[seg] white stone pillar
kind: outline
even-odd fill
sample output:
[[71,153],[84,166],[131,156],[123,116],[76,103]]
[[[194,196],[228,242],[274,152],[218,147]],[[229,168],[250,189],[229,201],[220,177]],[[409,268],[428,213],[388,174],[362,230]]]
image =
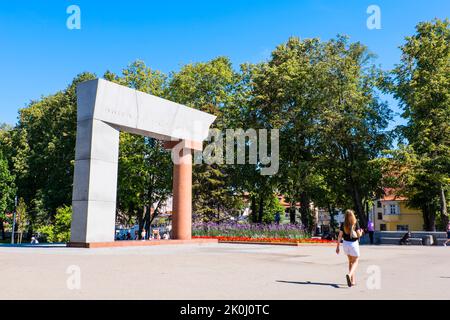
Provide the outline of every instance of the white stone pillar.
[[[79,112],[77,131],[74,180],[73,196],[72,200],[73,212],[71,232],[71,243],[114,242],[118,165],[119,139],[119,130],[104,122],[93,118],[90,114],[83,114]],[[79,94],[78,102],[79,106],[79,111],[88,108],[90,104],[95,103],[95,96]]]

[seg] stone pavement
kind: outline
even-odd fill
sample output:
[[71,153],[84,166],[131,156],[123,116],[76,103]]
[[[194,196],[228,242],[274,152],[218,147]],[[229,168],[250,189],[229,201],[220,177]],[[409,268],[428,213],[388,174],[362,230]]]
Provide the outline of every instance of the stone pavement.
[[[362,256],[357,276],[358,286],[351,288],[346,287],[345,275],[347,267],[346,257],[342,255],[336,256],[334,247],[291,247],[225,244],[191,245],[118,248],[88,249],[64,248],[12,248],[0,247],[0,264],[2,272],[2,287],[0,299],[217,299],[419,299],[450,299],[450,248],[435,247],[362,246]],[[81,289],[75,289],[79,283]]]

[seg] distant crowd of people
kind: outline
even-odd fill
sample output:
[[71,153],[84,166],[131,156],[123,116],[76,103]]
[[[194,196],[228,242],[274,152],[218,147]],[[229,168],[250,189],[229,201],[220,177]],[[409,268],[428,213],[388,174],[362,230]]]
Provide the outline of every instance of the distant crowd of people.
[[135,240],[133,241],[140,240],[144,241],[147,240],[169,240],[170,238],[170,229],[168,226],[166,229],[165,227],[165,232],[160,233],[160,228],[157,228],[151,229],[151,234],[150,231],[147,235],[147,231],[144,227],[139,235],[139,231],[134,231],[134,234],[130,231],[129,231],[124,234],[119,234],[116,238],[116,240],[129,241]]

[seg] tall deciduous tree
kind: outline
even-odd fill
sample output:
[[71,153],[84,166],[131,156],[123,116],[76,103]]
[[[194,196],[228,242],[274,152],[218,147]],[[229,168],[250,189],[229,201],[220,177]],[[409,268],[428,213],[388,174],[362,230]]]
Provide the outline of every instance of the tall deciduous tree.
[[448,221],[447,198],[450,182],[450,79],[450,21],[437,19],[431,22],[424,22],[417,25],[415,35],[406,38],[406,42],[401,48],[403,54],[401,61],[392,72],[392,78],[390,82],[389,89],[399,101],[404,111],[403,117],[408,120],[407,125],[400,128],[403,136],[410,144],[409,152],[414,152],[416,161],[411,169],[415,178],[407,180],[411,183],[405,185],[404,191],[408,193],[411,204],[422,208],[427,230],[435,230],[436,213],[440,211],[441,218],[445,225]]
[[340,36],[328,42],[322,42],[317,39],[301,40],[297,38],[292,38],[273,52],[270,60],[256,68],[253,79],[253,100],[258,109],[257,115],[258,121],[268,127],[280,128],[281,134],[281,169],[279,183],[279,188],[292,204],[291,222],[295,222],[294,208],[298,201],[301,205],[301,220],[305,227],[312,231],[312,213],[310,209],[311,202],[323,203],[322,190],[330,190],[330,195],[336,195],[336,199],[327,199],[331,207],[338,205],[354,208],[362,224],[366,223],[364,204],[373,196],[373,192],[380,184],[381,172],[373,161],[390,142],[385,131],[390,117],[389,109],[380,102],[375,91],[380,72],[369,63],[371,56],[363,45],[356,43],[350,43],[346,37]]
[[58,207],[71,204],[72,191],[73,163],[75,151],[76,127],[77,120],[76,87],[78,83],[96,78],[93,74],[83,73],[76,77],[66,90],[44,97],[38,101],[31,102],[29,106],[20,110],[19,122],[14,131],[13,139],[15,146],[15,150],[12,159],[14,163],[14,168],[17,172],[17,183],[19,196],[23,197],[28,206],[33,222],[40,224],[52,221]]
[[[222,131],[226,129],[231,117],[227,110],[232,110],[235,103],[236,86],[239,79],[234,71],[228,58],[220,57],[205,63],[188,64],[178,72],[173,74],[169,86],[169,99],[184,104],[190,107],[216,115],[217,119],[213,126]],[[208,164],[204,163],[200,165],[195,165],[193,169],[193,213],[196,218],[202,220],[213,220],[220,221],[233,212],[239,201],[236,197],[235,191],[230,188],[228,173],[223,163]]]
[[313,190],[319,177],[316,169],[314,152],[317,139],[316,121],[317,122],[320,98],[317,88],[319,77],[317,70],[317,64],[322,54],[323,44],[317,39],[309,39],[303,40],[293,37],[284,44],[277,47],[269,61],[256,70],[254,80],[254,102],[259,108],[259,121],[267,127],[280,129],[281,137],[280,146],[281,168],[279,178],[279,189],[291,204],[291,223],[295,223],[295,211],[296,203],[300,202],[301,223],[309,230],[313,230],[313,218],[311,208],[311,203],[314,199]]
[[4,158],[2,150],[0,148],[0,227],[2,238],[4,240],[4,223],[6,216],[7,210],[13,210],[14,198],[16,190],[14,182],[14,177],[10,172],[7,160]]
[[385,103],[381,102],[377,94],[377,88],[382,73],[371,63],[373,56],[364,45],[357,43],[350,43],[347,37],[339,37],[324,44],[324,56],[319,63],[319,71],[322,75],[317,83],[321,98],[318,122],[319,131],[317,147],[316,151],[320,165],[326,174],[325,178],[328,185],[335,195],[344,194],[343,205],[354,208],[362,225],[367,225],[366,204],[375,196],[375,191],[381,187],[381,169],[376,160],[380,156],[382,151],[390,147],[391,139],[387,127],[392,116],[391,111]]

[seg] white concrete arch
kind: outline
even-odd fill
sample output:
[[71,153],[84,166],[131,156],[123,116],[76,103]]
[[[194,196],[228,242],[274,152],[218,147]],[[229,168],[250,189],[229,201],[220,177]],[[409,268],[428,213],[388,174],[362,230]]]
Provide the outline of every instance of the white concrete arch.
[[[216,117],[207,113],[101,79],[80,83],[77,88],[77,131],[73,196],[73,215],[71,231],[71,243],[77,244],[114,241],[119,143],[119,132],[123,131],[151,137],[165,141],[183,142],[187,149],[201,149],[202,143],[208,136],[209,129]],[[176,225],[189,230],[175,230],[175,234],[184,240],[190,238],[190,207],[191,179],[191,168],[182,169],[184,164],[176,165],[174,171],[174,208],[178,208],[174,215]],[[190,157],[190,151],[184,151],[183,156]],[[184,188],[179,188],[180,183]]]

